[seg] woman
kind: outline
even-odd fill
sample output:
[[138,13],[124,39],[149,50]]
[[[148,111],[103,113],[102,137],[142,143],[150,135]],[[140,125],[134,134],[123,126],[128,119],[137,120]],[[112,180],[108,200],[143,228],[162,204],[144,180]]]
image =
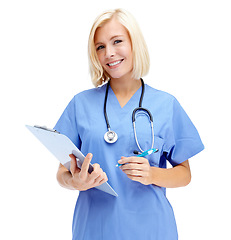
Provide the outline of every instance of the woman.
[[[57,175],[58,182],[65,188],[79,190],[79,196],[77,201],[73,219],[73,239],[83,240],[88,239],[101,240],[105,239],[136,240],[178,240],[176,225],[173,210],[165,195],[165,189],[189,185],[191,177],[188,159],[203,150],[203,145],[196,129],[176,99],[169,94],[152,88],[144,83],[141,78],[149,71],[149,56],[145,42],[134,18],[126,11],[119,9],[103,13],[96,20],[91,30],[89,38],[89,58],[92,80],[96,88],[77,94],[71,101],[55,126],[56,130],[68,136],[74,143],[86,156],[81,169],[77,167],[75,156],[71,155],[71,168],[70,173],[65,167],[60,165]],[[107,181],[118,194],[118,198],[94,188]],[[141,158],[136,155],[150,149],[155,149],[153,153]],[[133,110],[139,106],[149,110],[140,109],[134,114],[135,122],[133,129],[132,118]],[[91,161],[95,169],[90,175],[87,170]],[[166,160],[172,164],[172,168],[166,170]],[[153,116],[153,130],[149,121]],[[109,136],[104,133],[111,130]]]

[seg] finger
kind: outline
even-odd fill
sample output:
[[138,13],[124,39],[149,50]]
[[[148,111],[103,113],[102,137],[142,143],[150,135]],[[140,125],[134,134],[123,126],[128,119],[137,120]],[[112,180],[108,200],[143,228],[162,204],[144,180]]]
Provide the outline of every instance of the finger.
[[90,153],[88,153],[84,160],[84,161],[81,168],[81,172],[87,174],[88,173],[89,165],[92,159],[93,155]]
[[77,162],[75,157],[73,157],[75,158],[71,157],[70,170],[70,171],[72,174],[73,176],[76,171],[77,169]]
[[99,185],[100,185],[108,181],[108,179],[106,173],[103,174],[103,178],[102,178],[100,182],[99,180]]
[[75,155],[71,154],[69,154],[69,157],[72,159],[76,159]]
[[94,186],[98,186],[108,181],[108,180],[107,176],[105,172],[104,172],[94,180]]
[[[78,165],[79,158],[78,160],[75,156],[76,155],[71,154],[69,155],[71,159],[72,165],[71,164],[70,162],[70,171],[73,169],[73,171],[78,171],[79,172],[81,170]],[[72,166],[72,169],[71,168]]]
[[124,170],[123,172],[127,175],[131,176],[142,177],[146,175],[143,171],[135,170]]
[[138,170],[143,170],[144,166],[141,164],[133,163],[130,163],[120,166],[120,169],[124,171],[125,170],[133,170],[131,169]]
[[97,164],[93,164],[94,169],[91,173],[89,177],[91,179],[89,180],[95,181],[95,179],[99,177],[99,176],[103,174],[103,170],[101,169],[99,164],[95,163]]
[[92,171],[98,171],[100,169],[100,165],[97,163],[96,163],[92,165],[94,170]]
[[117,162],[120,164],[134,163],[141,164],[146,162],[147,160],[147,159],[140,157],[121,157],[121,159]]
[[108,180],[107,174],[104,172],[104,177],[106,183]]
[[94,169],[89,176],[90,181],[93,181],[94,183],[95,179],[97,179],[99,177],[103,176],[104,174],[103,170],[101,169],[99,164],[95,163],[96,164],[93,164]]

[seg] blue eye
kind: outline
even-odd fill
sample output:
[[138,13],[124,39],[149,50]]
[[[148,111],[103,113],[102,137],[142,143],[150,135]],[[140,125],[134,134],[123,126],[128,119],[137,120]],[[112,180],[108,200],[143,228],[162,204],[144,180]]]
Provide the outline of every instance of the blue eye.
[[98,50],[96,51],[103,49],[104,47],[105,46],[101,45],[95,49]]
[[121,40],[115,40],[114,43],[115,44],[121,43],[123,41]]

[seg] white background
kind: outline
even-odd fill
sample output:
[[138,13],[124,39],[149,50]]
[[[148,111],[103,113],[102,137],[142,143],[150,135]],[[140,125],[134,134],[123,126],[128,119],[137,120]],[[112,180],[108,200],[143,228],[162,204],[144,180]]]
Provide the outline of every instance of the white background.
[[183,0],[169,1],[126,1],[122,0],[112,1],[97,1],[23,0],[19,1],[3,0],[0,4],[0,106],[1,111],[0,150],[1,157],[0,188],[0,218],[1,222],[0,239],[71,239],[71,228],[73,211],[78,193],[61,188],[56,181],[57,161],[24,126],[38,124],[53,127],[71,98],[78,92],[92,87],[88,69],[87,50],[87,39],[92,24],[96,16],[106,9],[121,7],[130,11],[136,18],[142,30],[148,46],[151,58],[151,69],[149,75],[144,78],[145,82],[154,87],[171,93],[178,99],[198,129],[206,149],[191,159],[192,181],[190,185],[184,188],[167,190],[167,196],[174,209],[178,226],[180,240],[203,239],[231,239],[230,226],[231,203],[230,184],[230,171],[231,163],[230,154],[231,116],[230,109],[231,95],[230,91],[231,69],[231,13],[230,1]]

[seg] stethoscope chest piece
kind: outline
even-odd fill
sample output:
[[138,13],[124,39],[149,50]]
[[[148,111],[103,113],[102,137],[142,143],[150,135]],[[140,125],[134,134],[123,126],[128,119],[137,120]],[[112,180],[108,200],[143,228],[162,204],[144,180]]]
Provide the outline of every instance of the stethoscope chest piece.
[[109,131],[105,133],[104,138],[107,143],[115,143],[116,142],[118,138],[117,134],[113,131],[109,130]]

